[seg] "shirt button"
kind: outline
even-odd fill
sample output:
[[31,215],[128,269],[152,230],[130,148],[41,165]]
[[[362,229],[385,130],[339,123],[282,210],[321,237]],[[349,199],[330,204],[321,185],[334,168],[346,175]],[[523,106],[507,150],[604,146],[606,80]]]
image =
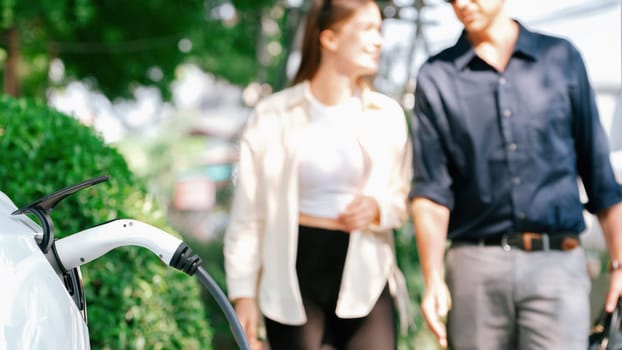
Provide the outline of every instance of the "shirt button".
[[526,218],[526,214],[523,212],[518,212],[517,214],[518,218],[522,220]]
[[519,177],[514,177],[512,180],[515,186],[516,185],[520,185],[521,183],[521,178]]
[[505,109],[503,112],[503,116],[506,117],[510,117],[512,115],[512,111],[509,109]]
[[518,147],[519,146],[515,143],[513,143],[509,145],[508,148],[511,151],[516,151]]
[[503,77],[500,77],[499,80],[499,84],[501,85],[505,85],[506,81],[507,80]]

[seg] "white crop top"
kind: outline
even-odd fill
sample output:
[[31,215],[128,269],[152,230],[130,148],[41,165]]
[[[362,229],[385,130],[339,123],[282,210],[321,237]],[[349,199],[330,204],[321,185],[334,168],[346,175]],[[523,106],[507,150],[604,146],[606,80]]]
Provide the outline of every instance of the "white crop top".
[[362,112],[362,105],[359,97],[353,97],[345,102],[334,106],[326,106],[311,96],[311,123],[304,129],[298,142],[299,209],[301,213],[317,217],[330,218],[336,218],[346,207],[360,191],[366,176],[366,162],[363,152],[354,132],[354,126],[357,122]]

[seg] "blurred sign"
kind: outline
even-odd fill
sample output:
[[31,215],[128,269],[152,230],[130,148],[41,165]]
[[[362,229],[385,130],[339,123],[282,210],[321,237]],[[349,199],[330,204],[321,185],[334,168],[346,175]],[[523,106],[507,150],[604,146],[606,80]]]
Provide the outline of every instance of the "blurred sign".
[[193,211],[202,211],[209,210],[215,205],[215,197],[216,191],[214,183],[205,178],[197,177],[179,180],[176,182],[173,197],[173,205],[176,210]]

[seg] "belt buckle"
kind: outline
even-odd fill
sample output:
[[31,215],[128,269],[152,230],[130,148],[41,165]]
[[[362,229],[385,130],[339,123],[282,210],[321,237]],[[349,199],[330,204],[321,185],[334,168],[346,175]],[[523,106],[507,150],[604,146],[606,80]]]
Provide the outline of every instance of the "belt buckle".
[[549,236],[547,233],[543,233],[542,236],[542,240],[543,250],[545,251],[549,251],[550,249],[550,243]]
[[501,245],[504,251],[509,252],[512,248],[508,241],[508,237],[507,235],[503,235],[501,238]]

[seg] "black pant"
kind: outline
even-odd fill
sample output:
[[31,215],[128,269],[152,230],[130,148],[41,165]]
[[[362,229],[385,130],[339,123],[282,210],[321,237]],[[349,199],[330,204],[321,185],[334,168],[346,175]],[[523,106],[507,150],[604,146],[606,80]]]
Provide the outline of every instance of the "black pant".
[[267,335],[271,350],[316,350],[333,348],[339,350],[396,350],[396,326],[394,302],[386,286],[372,311],[365,318],[343,319],[336,316],[335,311],[350,234],[343,232],[300,226],[296,266],[303,303],[307,317],[307,324],[300,326],[290,326],[265,318]]

